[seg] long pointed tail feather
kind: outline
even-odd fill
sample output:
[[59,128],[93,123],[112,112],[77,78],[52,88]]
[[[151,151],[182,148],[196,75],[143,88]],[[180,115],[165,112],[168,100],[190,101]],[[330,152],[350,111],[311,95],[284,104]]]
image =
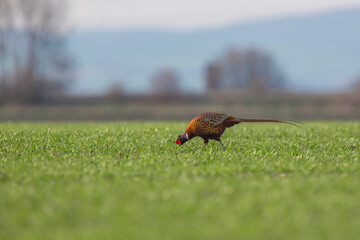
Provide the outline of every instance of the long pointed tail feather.
[[302,122],[294,120],[286,120],[276,119],[258,118],[237,118],[237,121],[242,122],[270,122],[283,123],[290,124],[297,127],[302,128],[297,124],[303,124]]

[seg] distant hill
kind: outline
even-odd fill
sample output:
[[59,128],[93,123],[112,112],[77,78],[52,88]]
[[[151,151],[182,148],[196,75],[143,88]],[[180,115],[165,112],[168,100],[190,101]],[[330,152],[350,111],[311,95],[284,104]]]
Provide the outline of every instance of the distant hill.
[[113,30],[95,30],[74,32],[69,38],[70,49],[75,57],[78,69],[77,76],[78,80],[72,87],[72,91],[79,93],[101,93],[116,83],[120,83],[128,92],[143,92],[148,89],[150,76],[156,70],[163,67],[172,67],[178,70],[181,76],[183,89],[193,92],[204,90],[204,69],[207,63],[218,56],[230,46],[247,47],[256,47],[271,53],[288,77],[288,88],[293,89],[315,91],[331,91],[345,88],[349,86],[352,79],[360,73],[360,9],[353,9],[317,14],[264,20],[219,28],[185,32],[179,32],[152,30],[135,30],[131,31]]

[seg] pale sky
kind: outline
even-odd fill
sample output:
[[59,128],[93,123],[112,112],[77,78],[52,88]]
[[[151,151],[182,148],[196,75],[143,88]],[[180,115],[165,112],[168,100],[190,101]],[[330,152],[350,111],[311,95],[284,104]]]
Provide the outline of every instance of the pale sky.
[[298,1],[284,0],[249,0],[245,1],[241,0],[68,0],[70,26],[80,29],[103,28],[119,28],[123,29],[142,28],[150,28],[180,30],[189,30],[205,28],[210,28],[235,23],[239,23],[263,18],[287,16],[295,14],[302,14],[333,10],[345,8],[360,7],[360,0],[302,0]]

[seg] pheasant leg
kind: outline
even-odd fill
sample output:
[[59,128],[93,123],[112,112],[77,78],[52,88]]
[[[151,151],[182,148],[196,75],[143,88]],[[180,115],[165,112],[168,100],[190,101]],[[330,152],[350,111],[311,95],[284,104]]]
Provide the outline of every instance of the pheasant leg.
[[204,140],[204,144],[203,148],[205,148],[209,142],[208,140]]
[[219,141],[222,146],[224,151],[225,151],[225,147],[222,142],[220,138],[215,140],[218,141]]

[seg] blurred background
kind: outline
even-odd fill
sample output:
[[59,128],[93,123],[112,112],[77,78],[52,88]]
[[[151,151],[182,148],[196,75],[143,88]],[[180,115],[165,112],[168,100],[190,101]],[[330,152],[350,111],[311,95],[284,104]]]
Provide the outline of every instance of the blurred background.
[[243,117],[269,117],[304,120],[332,119],[337,120],[360,120],[360,0],[316,0],[295,2],[283,0],[268,1],[264,0],[241,1],[235,0],[186,0],[180,1],[158,0],[70,0],[0,0],[0,121],[127,120],[188,120],[199,113],[207,111],[219,111]]

